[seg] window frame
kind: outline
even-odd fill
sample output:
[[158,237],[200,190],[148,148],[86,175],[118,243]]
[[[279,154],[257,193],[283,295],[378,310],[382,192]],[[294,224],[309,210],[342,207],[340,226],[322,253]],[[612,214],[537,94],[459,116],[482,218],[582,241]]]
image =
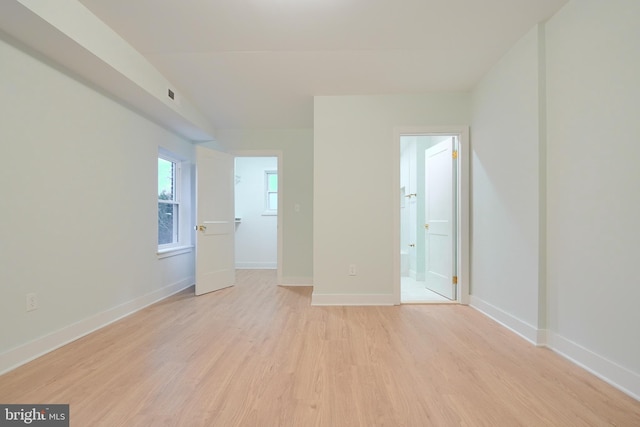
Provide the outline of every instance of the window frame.
[[277,198],[279,198],[279,179],[277,182],[276,191],[270,191],[269,186],[269,176],[274,174],[278,180],[278,170],[264,170],[264,210],[263,215],[268,216],[274,216],[278,214],[278,201],[276,198],[276,208],[271,210],[270,205],[270,195],[275,193]]
[[[157,227],[157,249],[159,254],[165,252],[170,251],[183,246],[182,240],[181,225],[183,215],[181,199],[182,187],[182,161],[164,150],[159,150],[158,155],[158,160],[164,160],[174,164],[173,171],[173,189],[172,200],[164,200],[157,197],[158,209],[160,204],[169,204],[175,206],[174,210],[177,212],[177,218],[174,218],[173,233],[173,237],[172,242],[164,244],[159,243],[160,224],[158,220]],[[159,180],[159,167],[156,171],[157,185]]]

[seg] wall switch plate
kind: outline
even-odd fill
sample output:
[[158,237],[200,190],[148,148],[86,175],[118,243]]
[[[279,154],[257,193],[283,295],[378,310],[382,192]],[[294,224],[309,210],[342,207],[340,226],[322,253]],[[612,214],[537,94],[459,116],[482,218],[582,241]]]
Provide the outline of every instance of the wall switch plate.
[[351,264],[350,266],[349,264],[349,275],[351,276],[355,276],[357,275],[357,271],[356,266],[355,264]]
[[34,293],[30,293],[26,294],[26,311],[32,311],[37,309],[38,307],[37,295]]

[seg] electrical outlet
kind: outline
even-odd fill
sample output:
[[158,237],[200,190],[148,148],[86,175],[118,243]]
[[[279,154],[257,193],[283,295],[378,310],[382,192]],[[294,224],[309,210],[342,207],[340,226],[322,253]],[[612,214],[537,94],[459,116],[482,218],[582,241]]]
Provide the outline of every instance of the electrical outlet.
[[37,309],[38,307],[37,295],[34,293],[30,293],[26,294],[26,311],[32,311]]
[[355,276],[357,275],[357,271],[356,266],[355,264],[351,264],[350,266],[349,264],[349,275],[351,276]]

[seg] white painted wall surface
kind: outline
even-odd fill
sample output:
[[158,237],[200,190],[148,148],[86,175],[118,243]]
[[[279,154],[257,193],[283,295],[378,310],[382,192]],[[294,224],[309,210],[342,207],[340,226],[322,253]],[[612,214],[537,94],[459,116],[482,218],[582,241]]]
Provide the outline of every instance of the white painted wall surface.
[[596,358],[616,371],[615,365],[624,368],[619,374],[630,381],[627,387],[640,399],[640,281],[637,270],[640,253],[640,173],[639,162],[640,108],[640,2],[633,0],[606,1],[585,0],[571,2],[547,23],[548,103],[548,256],[549,328],[555,344],[563,344],[564,350],[574,358]]
[[[393,188],[399,168],[398,142],[394,140],[394,126],[423,126],[464,125],[469,122],[469,96],[466,92],[408,96],[315,96],[314,114],[314,304],[393,304],[393,260],[398,250],[393,234],[400,232],[393,227],[394,209],[398,209],[397,189]],[[356,264],[357,276],[349,276],[349,264]]]
[[[0,105],[0,156],[3,160],[0,176],[3,188],[0,228],[0,325],[0,371],[10,368],[39,353],[102,324],[193,282],[193,253],[161,259],[157,255],[157,147],[162,146],[192,162],[192,145],[72,78],[3,39],[0,43],[0,75],[2,98]],[[37,311],[25,312],[25,294],[37,292],[40,307]],[[53,338],[40,340],[53,333]]]
[[283,189],[283,211],[279,213],[282,218],[283,227],[282,284],[297,285],[311,285],[313,281],[313,236],[312,232],[313,216],[313,130],[309,129],[238,130],[221,129],[216,133],[220,142],[230,151],[275,150],[281,151],[283,164],[280,172],[281,178],[279,182]]
[[534,28],[490,72],[474,91],[472,132],[473,164],[472,304],[533,341],[547,345],[631,395],[640,399],[640,313],[637,308],[640,290],[634,267],[640,257],[638,226],[634,218],[640,217],[639,173],[636,165],[640,150],[634,135],[639,134],[640,54],[638,50],[640,3],[628,0],[605,1],[572,1],[538,30]]
[[539,169],[538,26],[520,40],[486,75],[473,92],[471,137],[472,143],[472,246],[471,287],[472,303],[491,307],[503,315],[511,318],[528,338],[534,340],[538,322],[539,258],[538,254],[539,214]]
[[236,217],[241,217],[241,222],[236,224],[235,242],[236,268],[243,269],[277,269],[277,216],[271,215],[265,215],[265,171],[277,171],[277,157],[236,157],[235,162],[235,174],[236,178],[235,191],[235,207]]

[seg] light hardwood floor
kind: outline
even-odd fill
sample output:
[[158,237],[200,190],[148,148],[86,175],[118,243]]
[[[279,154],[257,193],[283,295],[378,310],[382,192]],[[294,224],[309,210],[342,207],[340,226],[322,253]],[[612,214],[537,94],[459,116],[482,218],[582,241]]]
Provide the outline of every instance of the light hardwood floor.
[[469,307],[454,305],[407,305],[395,307],[310,307],[311,288],[276,287],[274,271],[238,271],[237,286],[196,298],[191,288],[23,366],[0,377],[0,403],[70,403],[71,426],[297,426],[610,426],[640,426],[640,403],[622,393],[550,351],[534,347]]

